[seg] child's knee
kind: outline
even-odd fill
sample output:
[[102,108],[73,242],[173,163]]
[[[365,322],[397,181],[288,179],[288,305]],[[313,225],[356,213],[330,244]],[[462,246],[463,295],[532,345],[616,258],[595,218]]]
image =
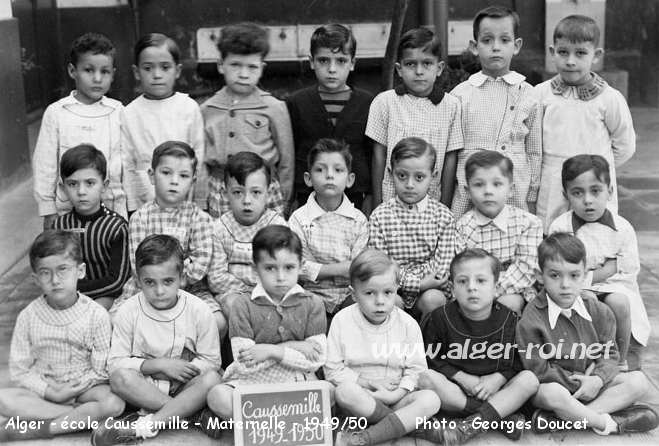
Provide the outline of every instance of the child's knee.
[[421,389],[433,389],[436,387],[444,387],[448,382],[447,378],[442,374],[433,370],[426,370],[419,375],[418,386]]
[[336,401],[339,406],[346,407],[354,407],[360,404],[360,397],[363,393],[361,387],[356,383],[344,383],[339,385],[336,389],[335,394]]
[[619,293],[610,293],[605,299],[605,303],[611,308],[614,313],[618,318],[623,317],[630,317],[630,309],[629,300],[627,296],[623,294]]
[[624,380],[624,381],[628,386],[635,399],[638,399],[642,397],[648,392],[650,385],[648,380],[645,374],[641,371],[637,370],[618,375]]
[[417,303],[418,308],[424,313],[429,312],[446,304],[446,298],[443,292],[435,289],[430,289],[423,292],[420,296]]
[[514,379],[516,384],[524,393],[526,395],[533,396],[538,390],[539,386],[539,382],[537,378],[533,373],[528,370],[523,370],[516,375]]
[[441,406],[441,402],[439,397],[436,393],[431,390],[417,390],[418,397],[417,395],[416,401],[421,407],[422,414],[428,416],[433,415],[439,411]]
[[213,370],[204,373],[198,377],[198,381],[197,384],[208,392],[217,385],[221,383],[221,378],[218,372]]
[[117,417],[123,413],[125,409],[125,403],[123,399],[113,393],[109,393],[104,399],[100,401],[101,409],[103,413],[103,417]]
[[518,314],[522,314],[521,313],[525,305],[525,300],[521,295],[517,294],[507,294],[498,298],[497,301],[501,304],[507,307]]
[[130,369],[118,369],[113,372],[110,375],[109,381],[112,392],[117,393],[124,393],[134,385],[140,377],[138,375],[134,370]]
[[211,388],[207,395],[206,401],[210,409],[215,413],[226,418],[231,417],[231,413],[233,408],[232,402],[233,394],[233,389],[225,384],[218,384]]
[[537,393],[534,401],[544,408],[553,410],[558,408],[565,407],[569,400],[573,398],[568,389],[557,383],[545,383],[539,385]]

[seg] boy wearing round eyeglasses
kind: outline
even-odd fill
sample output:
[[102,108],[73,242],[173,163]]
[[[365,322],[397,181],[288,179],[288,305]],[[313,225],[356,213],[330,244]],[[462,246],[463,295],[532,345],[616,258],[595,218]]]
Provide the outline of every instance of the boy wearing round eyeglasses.
[[[123,412],[125,403],[110,391],[106,368],[111,336],[111,326],[108,313],[103,307],[88,297],[77,292],[77,282],[86,275],[78,234],[59,230],[47,230],[36,238],[29,252],[30,264],[43,294],[28,305],[18,316],[11,343],[9,365],[11,379],[18,386],[0,390],[0,442],[52,437],[56,435],[91,428],[93,423],[117,416]],[[21,419],[31,421],[27,428],[20,423]]]

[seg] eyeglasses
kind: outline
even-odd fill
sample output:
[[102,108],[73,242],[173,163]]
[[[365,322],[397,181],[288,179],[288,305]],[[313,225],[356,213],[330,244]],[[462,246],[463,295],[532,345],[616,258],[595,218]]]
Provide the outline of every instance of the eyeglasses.
[[75,265],[59,265],[54,271],[49,269],[39,269],[36,273],[37,278],[42,282],[51,282],[55,274],[60,280],[65,278],[75,269]]

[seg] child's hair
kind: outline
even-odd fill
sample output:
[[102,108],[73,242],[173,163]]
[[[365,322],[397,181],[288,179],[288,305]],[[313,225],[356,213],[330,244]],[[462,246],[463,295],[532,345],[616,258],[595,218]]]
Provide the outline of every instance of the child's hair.
[[110,40],[104,35],[97,33],[87,33],[76,38],[72,44],[69,57],[69,62],[74,66],[76,66],[79,60],[80,56],[88,52],[94,54],[92,55],[103,54],[109,56],[114,60],[116,51],[114,46]]
[[420,49],[424,52],[428,52],[440,59],[441,57],[442,44],[438,37],[430,30],[426,28],[415,28],[404,33],[401,37],[397,50],[397,62],[402,59],[404,50],[409,49]]
[[230,178],[234,178],[240,185],[244,186],[246,180],[249,175],[262,169],[266,178],[266,182],[269,186],[271,179],[270,169],[261,156],[253,152],[241,151],[229,157],[224,176],[225,184],[228,184]]
[[77,170],[89,168],[95,169],[99,173],[104,180],[107,174],[107,164],[106,159],[103,153],[90,144],[81,144],[64,152],[60,161],[60,175],[63,180],[75,173]]
[[144,266],[157,265],[164,263],[171,259],[176,260],[176,268],[179,273],[183,270],[184,260],[184,252],[178,240],[172,236],[164,234],[151,234],[142,240],[138,246],[135,253],[135,268],[138,275],[140,271]]
[[339,153],[343,158],[349,172],[352,170],[352,155],[350,152],[349,147],[345,142],[330,138],[321,138],[313,145],[308,154],[307,159],[308,170],[311,171],[313,164],[321,153]]
[[155,171],[161,159],[166,156],[172,156],[178,158],[183,158],[191,160],[192,162],[193,171],[196,171],[197,161],[196,154],[189,144],[181,141],[166,141],[156,147],[153,152],[151,166],[154,171]]
[[519,15],[514,11],[509,8],[501,6],[490,6],[479,11],[475,16],[473,20],[473,37],[477,42],[480,29],[480,24],[484,18],[496,18],[494,19],[511,17],[513,21],[514,38],[518,37],[518,30],[520,22]]
[[327,48],[334,52],[340,52],[344,54],[349,54],[351,58],[355,58],[356,48],[357,44],[355,38],[350,29],[340,24],[330,24],[317,28],[313,33],[310,42],[310,51],[312,58],[320,48]]
[[35,273],[38,260],[49,256],[67,254],[78,264],[83,263],[82,248],[81,250],[80,238],[78,234],[70,231],[49,229],[44,231],[36,237],[31,246],[29,252],[29,259],[31,268]]
[[467,184],[474,175],[477,169],[484,168],[499,167],[503,175],[513,182],[513,162],[506,156],[496,151],[490,150],[481,150],[470,155],[465,164],[465,172]]
[[396,262],[384,252],[376,249],[365,249],[352,260],[349,269],[349,275],[350,283],[354,285],[357,282],[364,282],[375,276],[384,274],[393,268],[397,283],[398,279],[399,268]]
[[575,236],[566,232],[558,232],[550,235],[541,242],[538,248],[538,263],[541,271],[548,260],[563,260],[569,263],[576,264],[581,263],[585,265],[586,259],[586,249],[583,243]]
[[171,55],[175,63],[178,64],[180,60],[180,51],[179,47],[175,41],[166,35],[159,33],[149,33],[140,38],[135,45],[134,50],[134,64],[139,65],[139,58],[143,50],[150,47],[158,47],[165,46],[168,51]]
[[575,179],[580,175],[589,171],[593,171],[593,173],[598,180],[610,186],[611,181],[610,177],[609,164],[606,159],[599,155],[580,154],[572,157],[563,162],[561,176],[563,189],[567,191],[567,184]]
[[501,263],[498,258],[482,248],[467,248],[455,256],[452,260],[449,268],[451,281],[453,281],[455,277],[455,271],[458,266],[470,260],[477,259],[489,259],[495,283],[497,282],[502,268]]
[[432,145],[423,139],[416,137],[408,137],[400,140],[394,147],[391,154],[390,164],[393,171],[396,163],[405,159],[427,156],[431,161],[430,166],[431,172],[434,168],[436,160],[436,152]]
[[270,49],[267,30],[253,23],[238,23],[240,24],[228,25],[222,28],[217,47],[222,57],[226,57],[228,54],[247,55],[258,53],[265,59]]
[[560,20],[554,29],[553,38],[554,43],[559,39],[565,39],[572,43],[577,43],[590,42],[596,47],[598,46],[600,37],[600,31],[598,26],[594,19],[583,15],[570,15]]
[[302,244],[299,236],[288,227],[281,225],[270,225],[263,228],[256,233],[252,242],[253,256],[253,260],[256,265],[259,261],[264,250],[269,255],[274,258],[276,251],[283,249],[293,252],[301,261],[302,257]]

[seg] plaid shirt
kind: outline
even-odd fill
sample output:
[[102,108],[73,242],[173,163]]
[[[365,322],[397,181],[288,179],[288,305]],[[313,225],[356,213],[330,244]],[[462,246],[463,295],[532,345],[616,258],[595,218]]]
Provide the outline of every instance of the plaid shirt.
[[266,210],[256,223],[250,226],[244,226],[237,222],[231,212],[224,214],[217,220],[213,221],[213,255],[208,275],[208,282],[211,292],[218,295],[220,301],[229,294],[250,292],[257,283],[258,277],[254,269],[252,254],[252,241],[256,233],[261,229],[269,225],[286,225],[286,221],[278,214],[271,210]]
[[458,252],[468,248],[478,247],[486,250],[499,259],[504,267],[497,284],[497,297],[506,294],[521,294],[527,302],[534,298],[536,294],[532,286],[535,281],[535,270],[538,269],[537,249],[542,240],[542,224],[539,218],[527,212],[515,207],[506,205],[494,219],[489,219],[473,208],[458,220],[457,225]]
[[21,387],[31,390],[43,398],[49,383],[68,384],[75,382],[86,383],[92,385],[107,382],[108,378],[106,367],[112,330],[109,317],[105,309],[81,293],[74,305],[64,310],[57,310],[49,306],[44,296],[40,296],[19,313],[12,337],[9,361],[9,369],[12,380],[17,382]]
[[294,212],[289,221],[290,228],[298,234],[302,242],[303,252],[303,263],[300,277],[306,290],[317,294],[323,298],[328,313],[333,313],[337,305],[343,302],[349,293],[348,287],[349,283],[348,278],[338,276],[319,280],[318,276],[322,265],[350,261],[356,257],[366,246],[368,242],[368,221],[364,214],[358,210],[354,206],[345,195],[341,204],[335,211],[329,212],[322,209],[315,199],[315,192],[311,192],[306,204]]
[[472,207],[466,191],[465,164],[471,154],[484,149],[497,151],[509,157],[513,161],[515,182],[508,204],[527,210],[527,202],[536,202],[540,182],[540,171],[542,159],[542,107],[538,94],[531,85],[524,81],[525,77],[518,73],[512,72],[494,80],[480,72],[473,75],[466,81],[457,86],[451,93],[460,99],[462,107],[462,129],[464,137],[464,150],[458,154],[457,173],[458,185],[455,190],[452,207],[452,211],[457,219]]
[[383,203],[374,210],[371,216],[369,233],[370,235],[369,246],[384,251],[400,264],[401,270],[399,286],[406,307],[411,308],[419,296],[421,279],[428,274],[434,274],[438,277],[448,275],[450,262],[454,256],[456,247],[455,230],[455,220],[448,208],[436,200],[426,197],[412,209],[396,198]]
[[[225,214],[230,212],[230,208],[229,201],[225,198],[228,194],[225,188],[224,179],[213,176],[209,176],[207,184],[208,186],[208,212],[212,217],[216,219]],[[287,203],[284,198],[279,180],[273,178],[268,188],[268,199],[266,204],[266,208],[273,210],[283,217],[286,215],[287,207]]]

